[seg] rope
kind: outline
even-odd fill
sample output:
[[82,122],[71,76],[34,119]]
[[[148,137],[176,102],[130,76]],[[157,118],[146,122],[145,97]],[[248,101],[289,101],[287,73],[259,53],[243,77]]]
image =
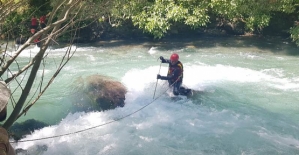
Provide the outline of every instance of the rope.
[[[35,141],[49,139],[65,136],[66,136],[79,133],[93,129],[99,127],[103,126],[119,121],[128,117],[140,111],[145,108],[151,104],[159,98],[165,93],[167,93],[165,92],[171,88],[169,86],[166,90],[159,95],[157,96],[159,97],[155,98],[149,103],[137,110],[131,113],[119,118],[105,123],[88,128],[81,130],[79,130],[77,131],[64,134],[61,134],[59,135],[46,137],[33,139],[25,140],[15,141],[17,142],[13,141],[10,141],[10,143],[27,142],[31,141]],[[173,85],[175,82],[172,84]]]
[[[157,79],[155,88],[153,98],[154,100],[155,96],[156,90],[158,82],[158,79]],[[161,61],[159,70],[158,75],[160,74],[161,66],[162,62]]]

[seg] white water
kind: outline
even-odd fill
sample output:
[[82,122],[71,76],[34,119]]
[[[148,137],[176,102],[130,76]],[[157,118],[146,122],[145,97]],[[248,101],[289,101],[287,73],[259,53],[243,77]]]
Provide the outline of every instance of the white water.
[[[38,154],[40,146],[46,145],[47,149],[40,154],[58,154],[115,155],[122,154],[135,155],[146,154],[151,155],[172,154],[176,155],[193,154],[299,154],[299,96],[299,86],[298,55],[289,54],[299,49],[281,41],[265,40],[249,40],[203,38],[186,43],[172,41],[162,44],[133,42],[107,44],[103,46],[93,45],[77,45],[78,49],[75,55],[36,106],[31,109],[27,115],[19,120],[20,122],[33,117],[53,125],[36,131],[22,139],[23,141],[48,137],[75,132],[97,126],[99,127],[75,134],[50,139],[15,143],[14,148],[26,149],[30,154]],[[125,107],[103,112],[89,112],[67,113],[70,106],[69,92],[74,81],[80,76],[84,77],[92,74],[99,74],[112,77],[120,81],[128,88]],[[168,85],[159,80],[155,96],[158,100],[153,100],[157,74],[160,66],[159,56],[168,57],[174,51],[178,52],[184,65],[184,85],[199,92],[191,98],[183,97],[179,100],[172,100],[166,92]],[[53,60],[61,57],[66,48],[53,48],[49,53],[49,57]],[[45,75],[51,75],[56,65],[49,60]],[[23,52],[19,61],[25,61],[36,48]],[[162,64],[160,73],[165,75],[167,71],[167,65]],[[101,125],[131,114],[133,114],[121,120],[105,125]]]

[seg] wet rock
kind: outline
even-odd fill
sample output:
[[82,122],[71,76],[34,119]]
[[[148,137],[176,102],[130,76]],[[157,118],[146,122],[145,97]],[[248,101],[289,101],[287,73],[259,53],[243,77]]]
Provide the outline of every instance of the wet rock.
[[15,151],[17,155],[30,155],[37,154],[35,155],[39,154],[42,154],[46,151],[48,150],[48,146],[46,145],[36,145],[31,147],[30,147],[27,149],[26,150],[21,148],[17,148]]
[[45,127],[49,125],[43,122],[39,121],[38,121],[34,119],[29,119],[24,122],[20,123],[14,123],[12,127],[10,127],[8,131],[14,140],[19,140],[25,135],[31,134],[34,130],[37,130]]
[[125,86],[122,83],[112,79],[112,78],[100,75],[92,75],[85,78],[80,78],[76,80],[72,97],[71,96],[73,106],[75,111],[102,111],[116,108],[117,107],[123,107],[125,104],[125,95],[127,91]]

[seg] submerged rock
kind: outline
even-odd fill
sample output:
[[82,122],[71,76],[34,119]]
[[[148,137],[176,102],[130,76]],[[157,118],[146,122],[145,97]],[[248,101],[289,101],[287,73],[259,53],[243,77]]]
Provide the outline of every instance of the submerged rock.
[[34,119],[29,119],[24,122],[20,123],[14,123],[12,127],[10,127],[8,131],[9,131],[10,135],[15,139],[13,140],[18,140],[22,138],[25,135],[30,134],[35,130],[37,130],[45,127],[49,125],[43,122],[39,121],[38,121]]
[[46,151],[48,150],[48,146],[46,145],[36,145],[32,146],[26,149],[27,150],[20,148],[18,148],[15,150],[16,154],[21,155],[30,155],[37,154],[35,155],[40,154],[42,154]]
[[119,106],[122,107],[125,105],[125,95],[127,91],[126,87],[120,82],[117,81],[105,76],[99,75],[92,75],[85,78],[80,78],[76,80],[72,97],[71,96],[73,106],[75,111],[102,111],[106,110],[113,109]]

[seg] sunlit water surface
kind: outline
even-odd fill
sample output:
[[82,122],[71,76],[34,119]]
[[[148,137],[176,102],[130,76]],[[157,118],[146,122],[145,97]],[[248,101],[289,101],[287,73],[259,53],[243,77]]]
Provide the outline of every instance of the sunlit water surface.
[[[25,117],[20,118],[19,122],[33,118],[51,124],[51,126],[40,129],[24,137],[23,141],[72,133],[77,131],[86,130],[82,132],[50,139],[21,142],[12,145],[16,148],[27,150],[29,154],[62,155],[158,155],[167,154],[176,155],[225,154],[229,155],[236,154],[299,154],[299,62],[298,48],[288,41],[280,39],[254,38],[221,38],[205,37],[188,40],[172,40],[157,42],[128,41],[124,42],[101,42],[97,44],[82,44],[74,46],[72,50],[76,49],[76,53],[41,99],[29,112]],[[76,79],[95,74],[108,76],[123,83],[128,89],[125,107],[103,112],[87,112],[70,113],[70,93]],[[191,98],[182,97],[173,100],[165,82],[159,80],[155,92],[156,78],[160,67],[159,56],[169,57],[174,51],[180,55],[180,60],[184,65],[184,85],[196,91]],[[52,75],[67,47],[52,46],[48,52],[48,59],[46,63],[45,75]],[[23,52],[18,61],[25,64],[32,53],[37,52],[38,48],[34,47]],[[167,72],[167,65],[162,63],[160,73],[165,76]],[[47,149],[39,149],[43,146]]]

